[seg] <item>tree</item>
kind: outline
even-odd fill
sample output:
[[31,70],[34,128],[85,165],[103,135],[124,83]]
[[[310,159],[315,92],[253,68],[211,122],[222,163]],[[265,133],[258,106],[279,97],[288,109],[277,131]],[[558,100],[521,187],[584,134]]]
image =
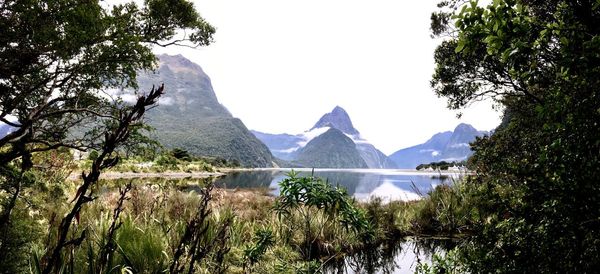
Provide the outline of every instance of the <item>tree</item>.
[[435,51],[436,68],[431,84],[437,95],[447,98],[449,108],[460,109],[477,100],[491,98],[504,108],[503,122],[491,137],[478,138],[473,145],[474,154],[469,163],[479,175],[470,179],[471,187],[480,198],[476,210],[482,214],[476,225],[477,233],[461,251],[464,261],[472,272],[593,272],[600,267],[600,186],[597,182],[600,175],[600,124],[600,97],[598,91],[600,79],[600,4],[596,1],[577,1],[497,0],[486,6],[478,5],[476,1],[444,1],[438,5],[442,9],[432,15],[432,30],[435,35],[446,38]]
[[178,148],[174,148],[171,152],[172,156],[180,160],[189,161],[192,159],[188,151],[183,149]]
[[[133,146],[148,141],[138,132],[143,129],[143,115],[146,109],[154,106],[164,87],[154,89],[147,94],[137,89],[136,76],[139,71],[152,70],[157,63],[151,47],[159,46],[180,45],[194,47],[206,45],[211,42],[214,28],[204,21],[195,10],[191,2],[184,0],[147,0],[141,5],[133,2],[111,6],[100,1],[54,0],[47,1],[29,0],[7,0],[0,3],[0,28],[2,32],[0,39],[0,122],[12,127],[14,131],[0,138],[0,193],[7,194],[8,198],[1,199],[0,230],[9,226],[11,213],[22,194],[23,181],[32,167],[32,158],[36,153],[64,148],[99,151],[89,174],[84,174],[84,181],[72,212],[64,219],[59,233],[67,233],[73,218],[89,196],[86,192],[87,187],[96,181],[100,171],[117,163],[119,149],[125,146]],[[139,99],[133,106],[111,96],[110,89],[120,89],[133,88]],[[45,271],[51,271],[63,245],[74,241],[66,241],[62,234]],[[0,256],[11,256],[3,251]]]

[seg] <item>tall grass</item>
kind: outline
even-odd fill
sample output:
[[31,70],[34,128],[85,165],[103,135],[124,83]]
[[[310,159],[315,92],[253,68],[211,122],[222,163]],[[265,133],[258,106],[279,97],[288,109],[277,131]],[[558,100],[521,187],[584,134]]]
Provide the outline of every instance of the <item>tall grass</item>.
[[398,208],[395,224],[398,229],[408,234],[422,236],[439,236],[443,235],[448,236],[455,236],[459,237],[469,233],[472,227],[473,220],[477,217],[477,211],[472,205],[473,196],[469,194],[465,181],[461,180],[454,180],[450,185],[443,184],[436,187],[421,200],[405,203]]
[[[194,266],[193,273],[308,273],[323,271],[324,262],[334,262],[350,257],[379,256],[365,250],[390,250],[396,241],[408,235],[459,235],[468,232],[469,225],[475,213],[469,209],[469,200],[460,181],[448,186],[439,186],[420,201],[407,202],[395,201],[385,203],[377,199],[364,203],[356,203],[350,200],[342,190],[345,206],[364,220],[369,228],[370,239],[366,240],[363,229],[349,229],[347,220],[352,220],[351,216],[335,216],[320,206],[304,207],[300,210],[291,210],[283,216],[274,210],[277,198],[269,196],[269,191],[265,189],[251,190],[236,190],[214,189],[210,192],[211,199],[207,205],[207,217],[201,220],[200,234],[182,250],[189,250],[196,241],[201,259]],[[102,273],[128,272],[137,273],[166,273],[175,260],[179,260],[188,270],[193,254],[184,253],[179,258],[175,255],[192,220],[197,217],[204,195],[201,190],[210,182],[203,180],[180,182],[160,180],[137,182],[128,194],[119,220],[120,224],[114,236],[116,247]],[[115,207],[119,198],[117,187],[130,182],[129,181],[104,181],[94,191],[98,198],[83,209],[73,233],[86,233],[85,241],[67,251],[60,270],[67,273],[98,273],[100,252],[109,240],[108,233]],[[63,198],[41,208],[37,223],[47,227],[45,235],[34,242],[29,263],[31,272],[36,272],[44,258],[40,257],[46,247],[51,245],[54,238],[57,216],[61,216],[70,200]],[[270,231],[270,237],[256,238],[259,231]],[[66,187],[66,197],[73,196],[74,189]],[[307,251],[306,243],[310,243],[310,255]]]

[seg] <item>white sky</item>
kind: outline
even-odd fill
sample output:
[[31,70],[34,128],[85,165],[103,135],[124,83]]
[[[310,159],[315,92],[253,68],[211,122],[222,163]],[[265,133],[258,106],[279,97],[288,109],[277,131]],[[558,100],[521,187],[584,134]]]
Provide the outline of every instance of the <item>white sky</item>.
[[491,130],[499,124],[501,114],[491,109],[490,103],[479,103],[464,111],[462,119],[456,119],[456,112],[447,109],[445,99],[437,97],[428,85],[434,69],[433,52],[438,42],[430,38],[429,25],[430,13],[436,9],[437,0],[404,1],[392,0],[252,0],[195,0],[196,7],[204,18],[217,28],[214,44],[200,49],[172,48],[157,50],[158,53],[181,54],[200,65],[211,78],[215,92],[220,102],[245,123],[248,128],[269,133],[299,133],[311,128],[321,116],[339,105],[348,112],[355,126],[365,138],[387,155],[399,149],[424,142],[435,133],[453,129],[460,121],[471,124],[480,130]]

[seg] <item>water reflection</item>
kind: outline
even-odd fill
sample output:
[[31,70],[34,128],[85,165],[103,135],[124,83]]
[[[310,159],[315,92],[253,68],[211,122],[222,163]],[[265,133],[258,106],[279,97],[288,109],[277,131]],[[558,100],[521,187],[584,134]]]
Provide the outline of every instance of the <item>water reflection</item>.
[[[380,198],[385,202],[392,200],[416,200],[425,195],[437,185],[450,183],[461,175],[456,173],[440,174],[423,172],[390,170],[368,170],[362,169],[354,170],[350,169],[344,170],[316,169],[313,175],[325,179],[331,184],[346,188],[349,194],[358,200],[365,201],[375,197]],[[272,188],[271,194],[279,196],[279,182],[286,178],[290,170],[282,169],[273,169],[271,170],[233,171],[219,177],[197,178],[132,178],[112,180],[106,180],[100,185],[104,187],[123,185],[129,181],[135,181],[139,184],[149,184],[158,183],[165,187],[175,187],[184,191],[197,190],[198,185],[203,185],[208,182],[213,182],[217,188]],[[301,176],[310,176],[313,171],[304,169],[299,171]]]
[[274,179],[274,173],[271,171],[264,171],[260,170],[258,171],[239,171],[229,172],[224,176],[217,178],[214,182],[216,187],[229,188],[265,188],[270,186],[270,184]]
[[[358,199],[368,199],[373,196],[391,200],[405,200],[416,199],[427,193],[434,187],[440,184],[450,183],[459,174],[449,174],[440,176],[439,174],[383,170],[315,170],[314,175],[326,179],[330,184],[343,186],[348,189],[349,194]],[[400,242],[389,242],[373,248],[337,259],[329,260],[324,269],[326,273],[413,273],[419,262],[430,262],[433,254],[442,254],[454,247],[456,243],[450,240],[425,238],[410,238]],[[209,182],[213,182],[216,187],[229,188],[272,188],[272,194],[279,195],[278,183],[287,176],[287,170],[261,170],[257,171],[240,171],[228,173],[223,177],[170,179],[160,178],[149,178],[105,180],[95,186],[97,193],[105,193],[132,181],[137,185],[148,187],[154,186],[167,189],[178,189],[182,191],[199,191],[202,186]],[[311,175],[311,170],[303,170],[300,175],[304,176]]]
[[[349,195],[353,196],[359,200],[368,200],[375,197],[381,198],[385,201],[394,200],[415,200],[427,194],[431,189],[440,184],[449,183],[453,178],[457,178],[460,175],[455,173],[441,174],[409,171],[387,170],[340,170],[323,169],[314,171],[314,176],[320,177],[326,179],[330,184],[342,186],[348,190]],[[279,195],[278,183],[286,177],[289,170],[276,169],[276,170],[241,171],[228,173],[224,176],[216,179],[215,184],[220,187],[235,188],[260,188],[269,187],[273,189],[272,194],[276,196]],[[312,174],[313,170],[300,170],[300,176],[308,176]]]
[[374,273],[391,273],[395,274],[406,273],[413,273],[419,263],[430,263],[433,254],[442,254],[453,248],[458,242],[449,239],[415,238],[408,238],[401,242],[386,243],[378,247],[349,256],[337,261],[330,261],[325,267],[325,272],[333,274]]

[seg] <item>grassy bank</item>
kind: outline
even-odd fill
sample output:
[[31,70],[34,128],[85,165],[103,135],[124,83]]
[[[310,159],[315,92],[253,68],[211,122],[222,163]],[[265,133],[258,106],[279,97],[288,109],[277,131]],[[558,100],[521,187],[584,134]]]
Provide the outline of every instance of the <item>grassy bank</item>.
[[[81,211],[69,236],[73,243],[62,256],[63,272],[85,273],[114,272],[153,273],[192,269],[192,273],[313,273],[323,271],[326,267],[338,265],[348,256],[356,254],[375,254],[382,248],[392,250],[396,242],[407,236],[439,235],[452,237],[465,235],[469,217],[463,211],[464,198],[457,187],[439,187],[426,199],[410,202],[397,201],[384,203],[380,200],[358,203],[349,198],[345,190],[332,187],[319,178],[301,177],[293,174],[281,183],[281,197],[272,197],[269,189],[226,189],[212,188],[212,178],[154,179],[149,178],[105,180],[94,186],[93,202]],[[17,254],[21,263],[13,268],[38,272],[45,259],[44,255],[54,243],[61,216],[65,215],[73,198],[78,195],[77,183],[73,181],[50,180],[46,178],[37,178],[45,183],[34,186],[28,194],[30,204],[20,203],[15,212],[16,219],[10,232],[15,247],[8,251]]]

